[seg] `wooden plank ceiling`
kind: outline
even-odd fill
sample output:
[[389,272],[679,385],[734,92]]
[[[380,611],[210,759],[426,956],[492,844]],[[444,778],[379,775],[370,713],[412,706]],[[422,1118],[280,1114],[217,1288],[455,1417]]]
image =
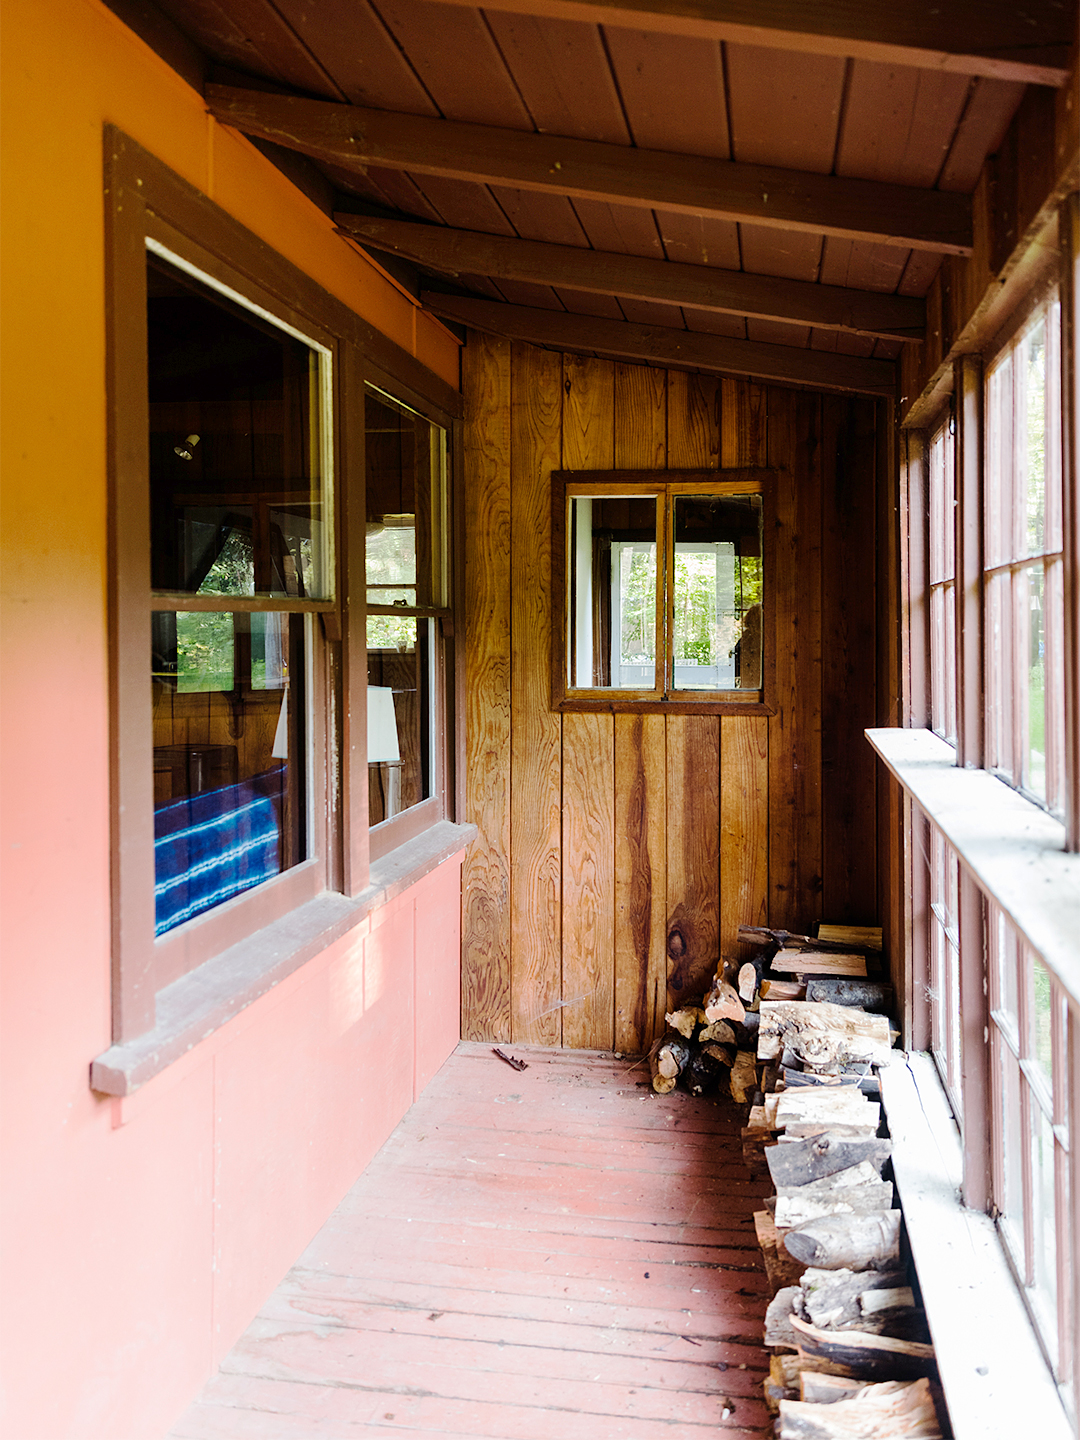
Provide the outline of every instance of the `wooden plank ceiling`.
[[1021,13],[1001,0],[959,2],[929,12],[884,0],[499,0],[502,8],[480,9],[459,0],[162,0],[160,6],[210,63],[207,97],[210,111],[254,138],[304,153],[330,184],[341,233],[379,259],[390,255],[429,309],[460,323],[552,347],[843,390],[891,393],[895,357],[925,329],[923,299],[944,253],[965,253],[971,242],[971,198],[985,159],[995,151],[1028,83],[1061,83],[1068,8],[1041,0]]

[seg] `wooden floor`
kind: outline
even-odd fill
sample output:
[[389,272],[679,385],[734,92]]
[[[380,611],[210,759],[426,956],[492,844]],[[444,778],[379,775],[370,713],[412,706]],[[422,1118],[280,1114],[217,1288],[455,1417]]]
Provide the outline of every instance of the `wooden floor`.
[[516,1050],[529,1068],[516,1074],[481,1044],[461,1044],[173,1430],[171,1440],[346,1440],[364,1429],[504,1440],[700,1440],[717,1435],[759,1439],[771,1433],[761,1395],[765,1285],[751,1217],[761,1191],[741,1165],[737,1116],[721,1102],[653,1094],[643,1067],[584,1051]]

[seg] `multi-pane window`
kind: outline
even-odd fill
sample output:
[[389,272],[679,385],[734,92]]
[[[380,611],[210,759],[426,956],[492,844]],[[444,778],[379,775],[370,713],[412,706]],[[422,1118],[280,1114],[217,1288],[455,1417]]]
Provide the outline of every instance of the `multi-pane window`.
[[388,842],[388,826],[396,817],[434,799],[440,786],[441,624],[449,614],[446,431],[379,390],[369,389],[366,396],[366,535],[369,824],[385,827],[373,842],[378,850]]
[[1060,376],[1060,305],[1052,297],[1032,315],[1022,330],[988,372],[986,398],[986,449],[984,522],[986,674],[986,747],[988,767],[1055,813],[1064,805],[1064,620]]
[[1071,1286],[1071,1258],[1069,1238],[1069,1118],[1067,1106],[1067,1051],[1068,1007],[1063,990],[1035,954],[1026,946],[1001,910],[990,901],[988,933],[994,1132],[994,1201],[1000,1229],[1035,1322],[1059,1380],[1068,1380]]
[[950,417],[932,436],[929,447],[928,468],[930,527],[929,558],[931,722],[934,731],[953,744],[956,737],[956,632],[954,427]]
[[669,480],[658,474],[656,483],[622,482],[602,476],[556,482],[556,565],[565,557],[565,575],[554,577],[564,651],[555,662],[556,692],[571,699],[613,698],[616,691],[629,700],[757,700],[762,686],[764,578],[761,481]]
[[931,1045],[943,1081],[952,1100],[958,1123],[962,1123],[962,1060],[960,1010],[959,926],[959,863],[955,852],[935,826],[930,825],[930,844],[931,915],[930,922],[930,989]]

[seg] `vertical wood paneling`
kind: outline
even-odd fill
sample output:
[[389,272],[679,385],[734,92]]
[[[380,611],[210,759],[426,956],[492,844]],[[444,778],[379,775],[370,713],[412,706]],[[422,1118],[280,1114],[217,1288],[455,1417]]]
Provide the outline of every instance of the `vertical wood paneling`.
[[511,405],[511,558],[512,580],[511,755],[510,789],[511,819],[511,967],[512,1039],[517,1043],[551,1045],[561,1042],[561,716],[550,708],[549,671],[551,612],[550,547],[551,534],[550,471],[561,463],[562,356],[517,345],[512,350]]
[[721,721],[722,776],[720,794],[720,955],[733,958],[751,954],[750,947],[741,946],[736,939],[739,924],[767,926],[769,903],[769,759],[768,720],[752,716],[724,716]]
[[[667,995],[666,921],[666,749],[664,715],[621,714],[615,716],[615,810],[614,1043],[617,1050],[634,1053],[645,1049],[663,1026]],[[667,452],[667,376],[663,370],[617,364],[615,371],[614,408],[614,455],[617,468],[665,468]]]
[[822,531],[826,560],[822,575],[822,728],[823,884],[821,917],[837,923],[873,923],[876,917],[859,907],[876,906],[876,761],[862,731],[876,723],[875,598],[875,433],[873,401],[826,397],[823,402],[823,438]]
[[465,487],[466,539],[465,553],[467,626],[465,635],[467,816],[481,831],[467,853],[463,871],[463,966],[462,983],[463,1037],[471,1039],[507,1039],[510,1033],[510,916],[509,895],[510,837],[509,789],[510,759],[510,344],[502,340],[474,334],[463,353],[463,378],[466,401],[465,460],[468,481]]
[[721,464],[725,467],[763,466],[767,465],[767,391],[765,387],[743,380],[724,379],[721,383],[721,438],[720,442]]
[[708,988],[719,954],[720,717],[688,715],[667,717],[667,880],[668,914],[666,931],[669,1001],[673,1005]]
[[[562,1017],[564,1045],[588,1048],[611,1048],[614,1037],[614,926],[615,904],[614,800],[614,723],[611,714],[565,714],[563,721],[563,890]],[[563,467],[567,469],[607,469],[614,465],[614,363],[568,355],[563,357]]]
[[720,410],[721,382],[714,377],[676,371],[668,371],[668,465],[672,468],[712,468],[720,464]]
[[808,393],[771,390],[769,398],[769,463],[783,469],[775,489],[773,549],[773,605],[765,623],[770,639],[772,686],[776,714],[769,721],[769,794],[770,798],[769,909],[771,926],[798,930],[819,914],[822,862],[820,751],[821,747],[821,578],[820,399]]

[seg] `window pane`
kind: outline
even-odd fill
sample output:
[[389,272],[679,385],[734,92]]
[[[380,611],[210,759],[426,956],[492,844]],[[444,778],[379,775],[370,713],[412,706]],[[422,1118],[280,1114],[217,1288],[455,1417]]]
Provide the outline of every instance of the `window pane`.
[[604,688],[654,691],[657,684],[656,629],[658,499],[652,497],[577,496],[570,499],[568,538],[570,573],[568,624],[568,669],[570,686],[577,688]]
[[448,603],[446,545],[445,432],[384,394],[368,392],[365,398],[366,434],[366,568],[369,604],[405,604],[441,607]]
[[1053,997],[1050,973],[1036,956],[1031,956],[1031,1022],[1030,1057],[1046,1082],[1046,1093],[1048,1097],[1053,1095]]
[[1023,583],[1026,579],[1026,601],[1021,624],[1026,622],[1027,673],[1024,718],[1026,737],[1024,760],[1024,786],[1040,798],[1046,800],[1046,731],[1045,718],[1046,672],[1045,637],[1043,621],[1044,578],[1042,564],[1026,567],[1021,579],[1021,601],[1025,600]]
[[986,666],[987,758],[988,767],[1012,776],[1012,739],[1011,710],[1012,687],[1010,678],[1011,636],[1011,598],[1012,576],[1008,571],[988,577],[986,588],[986,628],[985,632]]
[[999,1044],[1001,1072],[1004,1194],[998,1198],[998,1206],[1002,1213],[1002,1226],[1021,1276],[1026,1271],[1024,1232],[1023,1178],[1023,1149],[1025,1142],[1025,1128],[1022,1124],[1021,1085],[1019,1065],[1015,1057],[1005,1044]]
[[1055,1149],[1052,1128],[1048,1117],[1034,1097],[1031,1101],[1032,1111],[1032,1135],[1033,1263],[1034,1284],[1044,1321],[1044,1333],[1050,1340],[1056,1329],[1056,1259],[1054,1153]]
[[1024,449],[1022,457],[1026,474],[1025,494],[1026,504],[1026,554],[1040,554],[1045,547],[1046,495],[1045,449],[1046,443],[1046,325],[1043,319],[1028,334],[1020,351],[1023,362],[1022,384],[1023,392],[1018,398],[1024,425]]
[[306,859],[305,666],[305,617],[281,614],[155,612],[152,618],[152,666],[156,933],[160,935]]
[[688,690],[759,689],[761,684],[762,618],[761,500],[757,495],[740,496],[678,496],[674,502],[674,554],[672,564],[672,597],[674,689]]
[[324,473],[328,444],[322,417],[326,355],[152,257],[148,263],[148,329],[152,586],[161,591],[227,596],[256,595],[326,598],[331,594],[330,541],[325,519],[329,512]]
[[368,701],[369,824],[377,825],[429,798],[433,792],[432,661],[434,620],[408,616],[370,615],[367,622]]

